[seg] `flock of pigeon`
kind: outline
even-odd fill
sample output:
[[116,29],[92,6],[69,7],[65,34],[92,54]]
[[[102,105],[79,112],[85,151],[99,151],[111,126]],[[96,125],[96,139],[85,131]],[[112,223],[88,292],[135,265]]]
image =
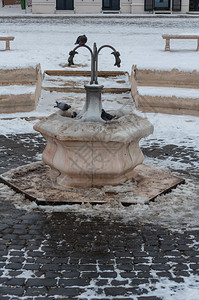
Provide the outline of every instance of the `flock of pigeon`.
[[[56,107],[63,111],[66,111],[70,109],[72,107],[66,103],[62,102],[60,102],[56,101],[56,105],[53,107]],[[114,116],[108,113],[103,109],[102,108],[101,117],[104,121],[109,121],[116,117],[117,116]],[[75,118],[77,115],[78,114],[74,111],[72,114],[72,118]]]
[[[71,106],[63,102],[60,102],[56,101],[56,105],[53,107],[56,107],[63,111],[66,111],[70,109],[71,107]],[[101,118],[105,121],[109,121],[116,117],[117,116],[113,116],[105,111],[106,110],[102,109],[101,116]],[[81,46],[85,45],[86,41],[87,43],[87,39],[86,35],[82,35],[78,37],[75,43],[75,44],[79,44]],[[72,116],[74,119],[77,115],[78,114],[74,111],[72,114]]]

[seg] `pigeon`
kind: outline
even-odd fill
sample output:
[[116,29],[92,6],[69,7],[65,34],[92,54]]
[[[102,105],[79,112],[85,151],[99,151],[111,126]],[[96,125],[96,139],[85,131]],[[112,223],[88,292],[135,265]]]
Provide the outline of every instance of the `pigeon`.
[[63,111],[66,111],[71,108],[71,106],[63,102],[60,102],[56,101],[56,106],[53,107],[57,107]]
[[104,111],[106,110],[102,109],[101,118],[105,121],[109,121],[116,117],[117,116],[112,116],[112,115]]
[[77,114],[75,111],[72,113],[72,118],[76,118]]
[[79,44],[81,46],[85,45],[87,41],[87,39],[86,35],[82,35],[78,37],[75,43],[75,44]]

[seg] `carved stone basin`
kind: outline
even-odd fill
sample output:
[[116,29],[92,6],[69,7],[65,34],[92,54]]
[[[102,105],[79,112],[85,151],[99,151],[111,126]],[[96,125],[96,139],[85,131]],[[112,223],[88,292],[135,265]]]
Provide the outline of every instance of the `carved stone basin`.
[[64,187],[79,187],[84,188],[108,185],[116,185],[132,178],[132,172],[135,167],[143,162],[144,157],[139,145],[139,141],[153,132],[153,126],[148,120],[133,113],[117,111],[111,113],[117,115],[117,119],[112,120],[109,122],[85,122],[65,116],[62,112],[55,113],[37,123],[33,128],[40,132],[46,140],[47,144],[42,156],[43,162],[50,166],[49,176],[52,181]]

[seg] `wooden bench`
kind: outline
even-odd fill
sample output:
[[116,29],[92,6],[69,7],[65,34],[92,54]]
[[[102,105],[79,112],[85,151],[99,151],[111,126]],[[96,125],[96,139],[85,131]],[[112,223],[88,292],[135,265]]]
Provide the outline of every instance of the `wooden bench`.
[[197,35],[167,35],[165,34],[161,36],[163,37],[161,38],[166,39],[165,51],[170,51],[170,40],[173,39],[196,39],[197,41],[197,47],[196,51],[199,51],[199,36]]
[[16,38],[11,36],[9,37],[0,37],[0,41],[5,41],[6,43],[6,50],[10,50],[10,41],[14,40]]

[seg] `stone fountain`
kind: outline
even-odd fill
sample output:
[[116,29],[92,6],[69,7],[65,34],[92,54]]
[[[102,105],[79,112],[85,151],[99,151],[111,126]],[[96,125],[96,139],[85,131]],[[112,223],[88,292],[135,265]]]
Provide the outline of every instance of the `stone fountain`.
[[102,118],[102,111],[103,107],[101,94],[103,86],[98,84],[98,56],[100,51],[106,47],[110,48],[115,58],[115,65],[120,68],[120,53],[109,45],[103,45],[98,50],[95,42],[92,49],[86,45],[80,45],[76,47],[70,52],[68,61],[70,65],[74,64],[73,60],[78,48],[85,47],[90,51],[91,57],[91,80],[89,84],[85,85],[86,95],[85,103],[81,111],[77,112],[77,116],[74,119],[69,112],[59,111],[40,121],[33,128],[40,132],[46,140],[47,144],[42,156],[43,162],[50,167],[48,175],[52,182],[67,188],[79,188],[100,187],[106,185],[118,185],[132,178],[133,176],[135,167],[143,162],[144,158],[143,154],[139,146],[139,141],[153,132],[153,126],[147,119],[139,116],[132,111],[122,109],[108,112],[115,117],[110,120],[106,121]]

